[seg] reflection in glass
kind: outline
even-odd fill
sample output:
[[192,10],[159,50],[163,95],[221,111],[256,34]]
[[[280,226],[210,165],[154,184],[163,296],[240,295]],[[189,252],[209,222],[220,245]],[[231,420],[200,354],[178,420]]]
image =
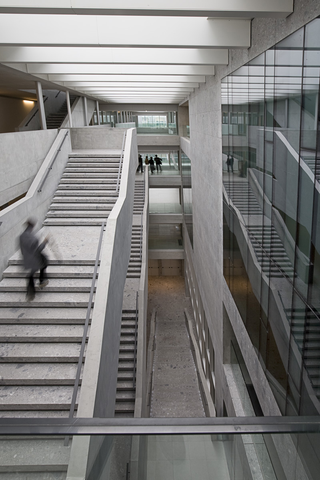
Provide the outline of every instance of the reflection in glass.
[[283,414],[320,414],[320,218],[320,160],[319,125],[320,19],[316,19],[233,73],[222,80],[222,151],[224,218],[224,274],[252,342],[257,351],[275,397]]

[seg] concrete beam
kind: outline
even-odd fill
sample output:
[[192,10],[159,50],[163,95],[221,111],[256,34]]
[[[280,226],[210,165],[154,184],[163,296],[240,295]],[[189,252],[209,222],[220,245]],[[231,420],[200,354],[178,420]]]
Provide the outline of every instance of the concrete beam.
[[[42,64],[30,64],[26,67],[23,63],[24,71],[34,75],[86,75],[90,74],[101,75],[140,75],[144,74],[153,75],[214,75],[214,66],[210,65],[174,65],[134,64],[136,65],[121,64],[117,65],[113,64],[84,64],[80,63],[76,64]],[[5,64],[13,69],[16,64]]]
[[136,0],[133,4],[132,0],[109,0],[106,5],[106,1],[100,0],[56,0],[53,5],[51,0],[33,0],[30,7],[30,0],[19,0],[13,7],[12,0],[0,0],[0,13],[44,13],[90,15],[139,15],[184,16],[227,17],[231,16],[246,17],[270,17],[283,18],[293,12],[293,0],[225,0],[222,2],[219,0],[199,0],[195,2],[192,0],[155,0],[151,2],[147,0]]
[[191,48],[185,48],[181,49],[177,48],[129,48],[121,47],[117,48],[95,47],[61,47],[25,46],[25,45],[17,47],[0,45],[0,63],[16,63],[25,64],[36,63],[83,64],[126,64],[130,65],[143,64],[166,65],[209,65],[228,64],[228,50],[224,49],[205,48],[201,49]]
[[159,83],[163,82],[168,83],[205,83],[205,76],[195,75],[190,76],[188,75],[126,75],[125,77],[122,75],[49,75],[46,79],[53,82],[63,82],[64,84],[68,83],[74,85],[91,85],[96,86],[101,85],[107,82],[122,82],[128,85],[132,82],[154,82]]
[[[199,17],[163,17],[109,16],[49,15],[31,15],[26,19],[25,15],[17,14],[0,15],[0,44],[4,45],[65,46],[125,46],[129,45],[142,47],[199,48],[245,48],[250,46],[251,21],[247,19],[207,19]],[[154,32],[170,32],[170,35],[155,35]]]

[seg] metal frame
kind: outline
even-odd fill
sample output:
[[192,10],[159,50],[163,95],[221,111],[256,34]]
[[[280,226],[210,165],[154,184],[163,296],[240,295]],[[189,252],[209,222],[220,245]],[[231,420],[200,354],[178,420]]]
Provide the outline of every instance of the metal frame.
[[242,417],[186,418],[125,418],[121,419],[111,418],[77,418],[71,419],[49,418],[22,419],[18,418],[0,418],[0,435],[68,435],[191,435],[213,435],[222,434],[226,435],[249,434],[301,434],[320,433],[320,416],[286,417],[278,416],[274,417]]

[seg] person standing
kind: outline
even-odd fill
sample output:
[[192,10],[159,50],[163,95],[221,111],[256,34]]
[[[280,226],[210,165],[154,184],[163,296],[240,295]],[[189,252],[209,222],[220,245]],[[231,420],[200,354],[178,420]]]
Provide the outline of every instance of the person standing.
[[143,172],[143,160],[141,154],[139,154],[138,159],[138,163],[139,161],[138,165],[137,172],[141,171],[142,174]]
[[161,173],[162,169],[162,162],[161,158],[158,157],[156,153],[155,157],[154,161],[155,159],[157,174],[158,172],[159,170]]
[[26,229],[20,236],[20,247],[23,258],[25,270],[29,270],[27,290],[27,300],[32,301],[35,296],[34,275],[37,270],[40,270],[39,283],[40,288],[44,288],[48,283],[46,271],[48,263],[48,259],[42,252],[48,242],[46,237],[41,244],[33,232],[36,222],[29,218],[26,223]]
[[153,174],[155,169],[154,165],[154,161],[152,155],[149,160],[150,167],[151,173],[152,174]]
[[226,163],[227,165],[227,169],[228,173],[230,168],[231,168],[231,172],[233,173],[233,168],[234,160],[232,156],[233,155],[228,155]]

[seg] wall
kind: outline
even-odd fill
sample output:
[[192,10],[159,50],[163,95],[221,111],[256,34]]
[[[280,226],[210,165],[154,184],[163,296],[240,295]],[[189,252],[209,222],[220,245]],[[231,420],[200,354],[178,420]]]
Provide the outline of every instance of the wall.
[[[96,107],[95,101],[87,99],[87,118],[85,122],[84,108],[84,104],[83,97],[79,97],[74,103],[71,108],[72,112],[72,128],[83,127],[89,124]],[[70,127],[68,115],[62,125],[63,128],[67,128]]]
[[[189,108],[191,150],[188,154],[191,162],[193,197],[194,237],[194,266],[200,292],[203,302],[205,312],[214,345],[216,363],[216,401],[217,415],[223,415],[223,396],[228,396],[228,390],[225,379],[222,362],[223,324],[222,302],[224,281],[222,267],[222,173],[221,110],[221,79],[261,53],[320,14],[320,5],[318,0],[307,0],[302,2],[296,0],[294,13],[286,19],[254,19],[252,23],[252,47],[248,49],[235,49],[229,51],[229,65],[217,67],[215,76],[206,77],[206,83],[202,85],[190,95]],[[237,317],[235,309],[230,308],[229,313],[237,324],[240,331],[244,330],[241,319]],[[252,373],[258,364],[256,356],[250,355],[248,367]],[[269,411],[270,405],[261,404],[262,408]],[[263,399],[263,390],[259,396]]]
[[[68,159],[68,155],[71,149],[70,142],[70,137],[67,131],[61,130],[56,138],[50,144],[48,139],[48,153],[45,157],[25,197],[6,208],[0,212],[0,242],[1,246],[0,253],[0,277],[6,267],[9,259],[18,248],[18,244],[17,240],[23,229],[23,225],[30,215],[38,220],[38,225],[42,224]],[[21,133],[17,134],[18,138],[23,135],[30,135],[32,132],[24,134]],[[44,187],[40,189],[42,180],[46,178]],[[60,149],[59,154],[55,157],[55,153]],[[39,135],[43,132],[33,132]],[[26,163],[29,157],[25,156]],[[51,134],[57,132],[52,130]]]
[[26,192],[30,186],[33,180],[57,135],[57,130],[49,130],[45,131],[40,131],[0,134],[0,176],[1,180],[0,187],[0,206],[5,204]]
[[0,96],[0,133],[15,132],[18,127],[23,120],[29,113],[34,107],[34,103],[25,104],[22,99],[3,97]]
[[72,147],[74,150],[91,149],[110,149],[121,150],[125,131],[121,129],[113,129],[109,127],[103,126],[91,126],[89,127],[79,128],[75,128],[71,129],[71,137]]

